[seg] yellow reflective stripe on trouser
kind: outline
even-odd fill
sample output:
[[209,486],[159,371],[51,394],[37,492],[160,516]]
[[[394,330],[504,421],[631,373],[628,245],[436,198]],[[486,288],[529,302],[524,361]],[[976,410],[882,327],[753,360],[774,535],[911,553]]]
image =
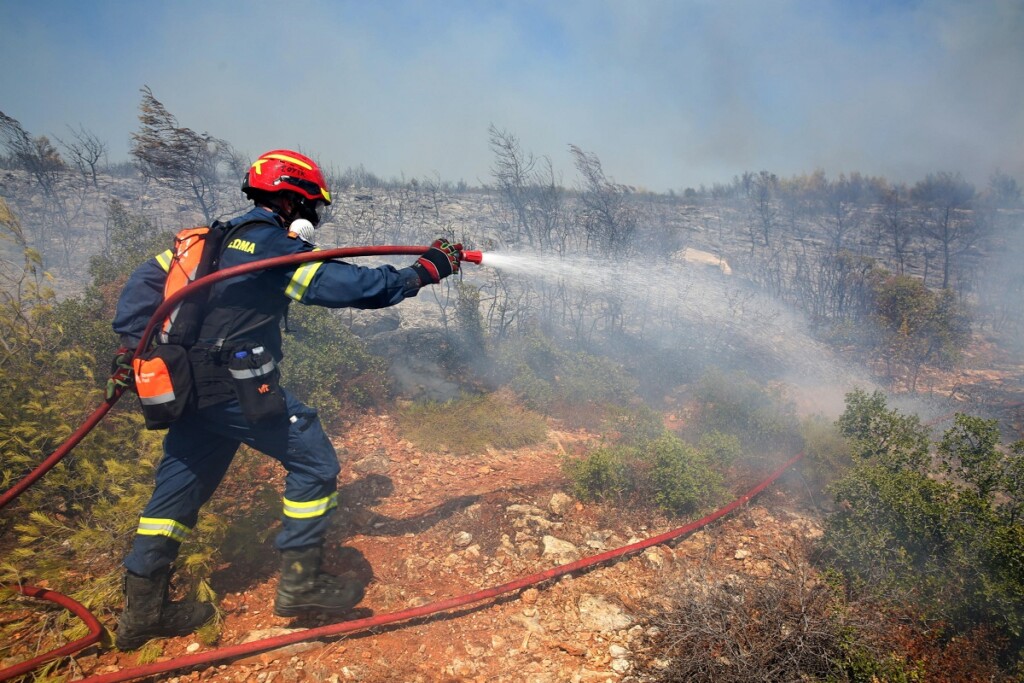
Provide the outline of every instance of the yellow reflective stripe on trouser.
[[173,250],[168,249],[155,257],[155,258],[159,265],[165,272],[169,271],[171,262],[173,257]]
[[186,538],[190,531],[188,527],[172,519],[147,518],[141,517],[139,523],[137,530],[137,535],[158,536],[166,536],[178,542],[183,542]]
[[304,264],[296,270],[285,290],[285,295],[300,302],[316,272],[322,265],[321,260]]
[[337,500],[338,496],[337,492],[334,492],[327,497],[312,501],[304,502],[297,502],[284,499],[284,515],[291,518],[304,519],[321,516],[325,514],[330,510],[337,507]]

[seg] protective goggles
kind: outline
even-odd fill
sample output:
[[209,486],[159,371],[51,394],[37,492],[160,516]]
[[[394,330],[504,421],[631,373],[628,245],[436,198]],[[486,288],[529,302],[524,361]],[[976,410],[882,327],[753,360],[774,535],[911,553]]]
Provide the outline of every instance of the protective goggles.
[[[330,193],[327,189],[311,181],[291,176],[280,176],[274,184],[286,183],[301,189],[308,194],[319,198],[326,203],[329,204],[331,200]],[[319,200],[309,200],[313,202]]]
[[324,215],[326,204],[321,200],[310,200],[302,196],[296,196],[296,204],[299,216],[308,220],[315,226],[319,225]]

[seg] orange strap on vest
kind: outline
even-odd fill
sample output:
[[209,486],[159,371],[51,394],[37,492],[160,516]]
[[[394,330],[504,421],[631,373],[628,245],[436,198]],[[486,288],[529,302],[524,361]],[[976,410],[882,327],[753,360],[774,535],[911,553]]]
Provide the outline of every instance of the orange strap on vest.
[[[180,230],[175,239],[174,254],[168,271],[164,289],[164,296],[165,300],[171,295],[189,284],[196,279],[196,273],[202,259],[206,240],[211,228],[206,226]],[[161,328],[160,337],[160,343],[167,343],[170,331],[181,307],[180,302],[164,321]]]

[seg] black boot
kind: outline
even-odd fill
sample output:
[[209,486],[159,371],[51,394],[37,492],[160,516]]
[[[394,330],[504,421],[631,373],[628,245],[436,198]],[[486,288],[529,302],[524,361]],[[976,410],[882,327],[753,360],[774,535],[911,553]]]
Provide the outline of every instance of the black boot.
[[149,578],[126,572],[125,579],[126,606],[120,617],[116,634],[116,646],[123,651],[138,649],[150,639],[161,637],[182,636],[194,632],[215,614],[213,605],[192,601],[170,602],[168,595],[171,570],[167,567]]
[[308,612],[319,612],[325,614],[338,614],[346,612],[359,603],[364,594],[363,586],[358,580],[335,576],[321,572],[322,548],[316,546],[298,550],[282,550],[282,570],[276,596],[274,612],[277,616],[292,617]]

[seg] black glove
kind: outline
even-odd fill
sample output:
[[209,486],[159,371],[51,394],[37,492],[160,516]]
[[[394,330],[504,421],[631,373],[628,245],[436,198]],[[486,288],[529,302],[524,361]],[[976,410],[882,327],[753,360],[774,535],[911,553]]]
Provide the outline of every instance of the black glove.
[[429,250],[414,263],[412,267],[419,277],[422,286],[438,283],[442,279],[458,272],[462,254],[462,243],[452,244],[442,238],[434,241]]
[[111,362],[111,375],[106,384],[106,400],[111,400],[117,391],[119,387],[123,389],[129,389],[134,387],[134,375],[132,367],[132,360],[135,354],[135,350],[122,347],[116,353]]

